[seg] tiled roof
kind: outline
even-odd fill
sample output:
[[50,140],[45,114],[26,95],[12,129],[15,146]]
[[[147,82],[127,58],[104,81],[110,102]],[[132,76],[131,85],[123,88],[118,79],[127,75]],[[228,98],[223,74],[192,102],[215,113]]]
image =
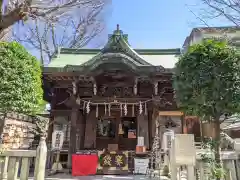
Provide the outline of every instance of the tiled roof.
[[128,42],[126,38],[127,36],[121,30],[117,29],[109,38],[108,42],[103,49],[75,49],[63,48],[59,49],[59,51],[48,65],[47,67],[55,67],[62,68],[68,65],[80,66],[93,63],[97,60],[101,59],[101,56],[110,52],[123,53],[134,61],[136,65],[151,66],[162,66],[165,68],[173,68],[178,59],[178,55],[180,55],[180,48],[172,49],[132,49]]

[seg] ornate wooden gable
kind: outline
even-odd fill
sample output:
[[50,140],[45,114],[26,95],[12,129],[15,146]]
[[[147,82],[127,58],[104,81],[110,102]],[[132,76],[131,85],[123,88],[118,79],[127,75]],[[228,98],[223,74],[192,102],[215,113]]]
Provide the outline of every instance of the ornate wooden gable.
[[100,53],[99,53],[92,59],[84,64],[84,66],[90,66],[95,65],[99,63],[99,59],[101,61],[111,60],[110,61],[114,59],[116,57],[115,62],[117,58],[117,60],[121,60],[122,58],[122,62],[130,65],[131,67],[132,65],[139,66],[152,66],[151,64],[147,62],[132,49],[129,45],[127,39],[128,36],[125,34],[123,34],[122,30],[119,29],[119,25],[117,25],[117,29],[112,33],[114,34],[109,35],[109,38],[107,43]]
[[128,43],[127,38],[128,36],[122,32],[119,28],[119,26],[117,26],[117,28],[109,37],[108,41],[102,50],[95,56],[91,59],[84,63],[78,66],[74,65],[68,65],[63,68],[68,72],[72,71],[77,72],[75,71],[81,72],[85,74],[88,74],[96,70],[97,68],[102,70],[103,71],[110,68],[113,69],[116,67],[122,66],[125,70],[126,68],[129,70],[133,72],[135,72],[139,74],[144,74],[148,75],[149,73],[162,72],[170,73],[170,70],[165,68],[161,66],[154,66],[143,59],[137,52],[132,49]]

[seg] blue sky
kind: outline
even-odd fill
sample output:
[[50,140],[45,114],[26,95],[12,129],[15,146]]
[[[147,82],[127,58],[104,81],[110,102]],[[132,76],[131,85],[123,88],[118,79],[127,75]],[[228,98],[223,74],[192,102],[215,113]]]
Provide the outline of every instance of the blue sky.
[[[129,35],[129,42],[133,48],[177,48],[181,47],[185,39],[191,32],[192,28],[204,25],[189,11],[189,7],[196,15],[201,13],[199,10],[204,7],[198,2],[201,0],[112,0],[112,4],[110,5],[106,14],[106,32],[110,33],[116,28],[116,24],[120,24],[120,28],[125,33]],[[209,26],[220,26],[229,25],[222,19],[215,20],[207,21]]]

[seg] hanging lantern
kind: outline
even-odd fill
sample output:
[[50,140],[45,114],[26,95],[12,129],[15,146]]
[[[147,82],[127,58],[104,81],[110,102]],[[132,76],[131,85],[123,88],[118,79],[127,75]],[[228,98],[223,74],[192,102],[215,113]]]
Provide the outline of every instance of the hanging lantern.
[[87,104],[86,109],[87,114],[89,114],[90,110],[90,100]]
[[143,110],[142,103],[140,100],[139,107],[139,114],[142,114]]
[[124,107],[124,115],[126,116],[128,112],[127,109],[127,104],[125,102]]

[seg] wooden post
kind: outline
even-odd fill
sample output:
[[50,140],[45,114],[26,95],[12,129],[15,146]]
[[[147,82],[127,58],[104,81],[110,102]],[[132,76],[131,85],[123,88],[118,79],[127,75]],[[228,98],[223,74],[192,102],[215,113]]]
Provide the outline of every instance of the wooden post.
[[175,144],[176,143],[172,142],[172,147],[171,147],[169,155],[170,155],[170,168],[171,176],[171,180],[177,180],[177,169],[175,157]]
[[47,154],[47,148],[45,139],[46,139],[45,137],[41,137],[40,140],[40,142],[37,149],[36,159],[35,166],[34,176],[34,180],[44,180],[45,178],[46,161],[47,157],[46,158]]
[[29,158],[28,157],[24,157],[23,159],[22,157],[22,163],[21,167],[20,180],[28,180],[29,172],[29,164],[30,166]]
[[194,166],[188,165],[187,168],[187,180],[195,180],[196,179],[195,172],[194,173],[195,169]]
[[78,144],[77,149],[79,150],[83,150],[84,148],[85,134],[86,122],[82,111],[79,112],[79,117],[77,123],[77,130],[78,140],[77,138],[78,143],[76,144]]
[[226,164],[227,168],[229,171],[228,172],[229,180],[237,180],[237,173],[235,168],[235,164],[234,160],[230,159],[231,160],[227,160]]
[[70,168],[71,168],[72,162],[72,154],[76,152],[76,133],[77,133],[76,129],[78,116],[79,112],[78,109],[74,108],[73,108],[71,112],[71,116],[70,119],[71,125],[70,140],[69,147],[68,156],[68,160],[67,167]]
[[149,139],[148,124],[148,119],[147,121],[148,116],[143,114],[144,113],[138,115],[138,117],[137,122],[138,120],[138,128],[137,133],[138,131],[138,137],[144,137],[144,144],[148,149],[149,147]]
[[7,174],[8,166],[9,158],[7,155],[4,160],[4,163],[2,171],[1,178],[2,180],[6,180],[7,178]]
[[10,157],[9,160],[8,170],[7,174],[8,172],[7,179],[8,180],[16,180],[15,175],[18,170],[18,166],[17,168],[16,165],[17,157]]

